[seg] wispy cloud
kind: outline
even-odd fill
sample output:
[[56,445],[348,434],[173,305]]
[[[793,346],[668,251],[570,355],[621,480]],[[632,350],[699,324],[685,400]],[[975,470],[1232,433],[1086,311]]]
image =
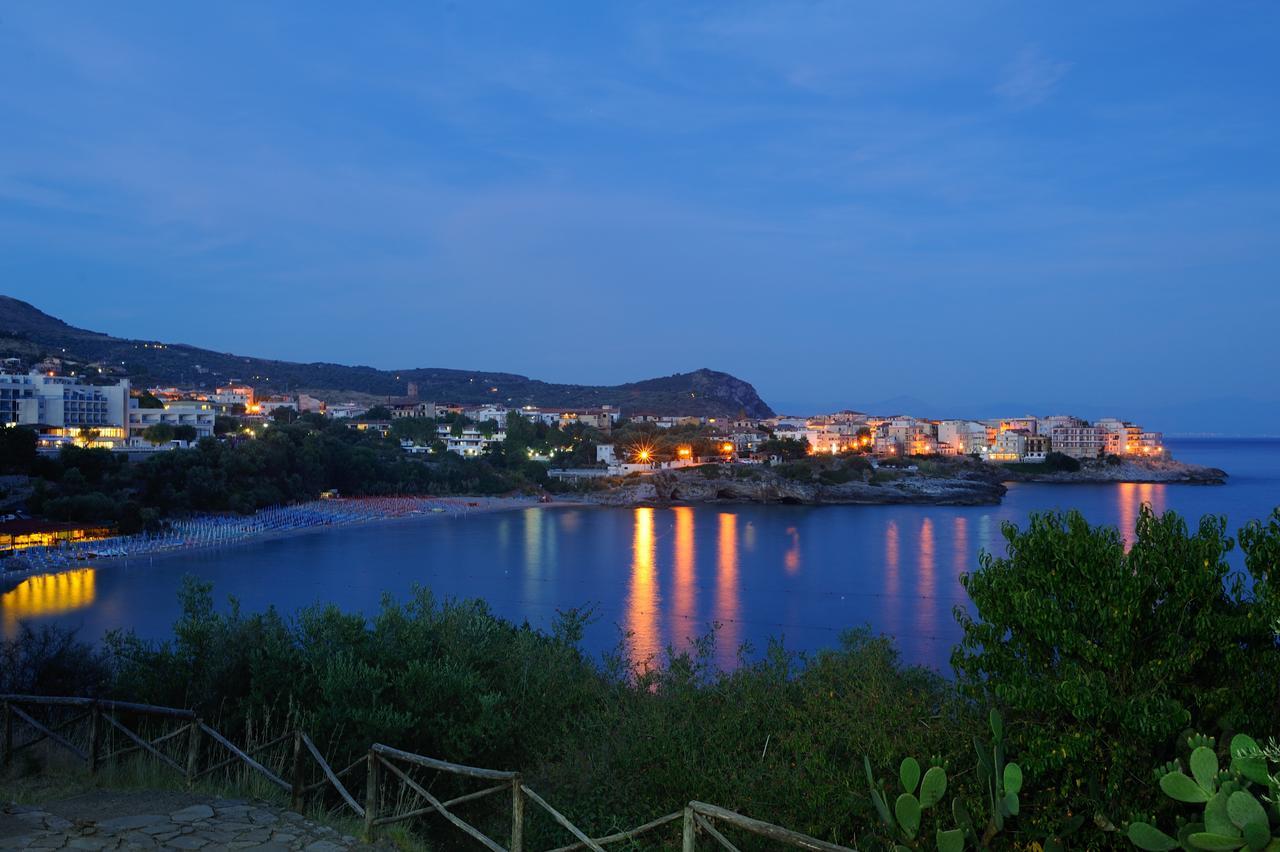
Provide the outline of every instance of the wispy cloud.
[[1004,78],[995,88],[995,92],[1018,107],[1029,107],[1038,105],[1050,97],[1071,68],[1071,63],[1054,59],[1045,55],[1037,47],[1031,46],[1022,49],[1014,60],[1006,66]]

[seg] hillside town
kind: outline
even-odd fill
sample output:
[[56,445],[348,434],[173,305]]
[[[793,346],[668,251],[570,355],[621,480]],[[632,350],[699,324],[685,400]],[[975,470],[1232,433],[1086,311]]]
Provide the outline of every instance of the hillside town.
[[[209,389],[169,387],[132,388],[128,379],[106,380],[42,369],[0,372],[0,423],[36,430],[40,451],[50,453],[69,443],[132,454],[163,452],[217,436],[248,437],[275,423],[313,414],[345,423],[349,428],[399,438],[402,449],[409,454],[449,453],[479,458],[504,441],[511,417],[565,431],[577,430],[590,435],[596,447],[596,471],[615,475],[722,461],[764,463],[780,460],[780,448],[799,455],[860,453],[874,457],[967,456],[994,463],[1039,463],[1056,453],[1081,461],[1108,457],[1154,459],[1167,457],[1161,434],[1117,417],[1090,421],[1068,414],[980,419],[929,419],[900,414],[875,414],[849,410],[810,416],[716,417],[665,412],[628,411],[621,407],[567,408],[454,403],[422,399],[411,382],[405,395],[376,402],[327,402],[305,393],[260,395],[252,385],[238,382]],[[609,438],[623,425],[654,434],[683,429],[698,438],[664,453],[644,441],[617,443]],[[530,455],[536,461],[554,462],[549,455]]]

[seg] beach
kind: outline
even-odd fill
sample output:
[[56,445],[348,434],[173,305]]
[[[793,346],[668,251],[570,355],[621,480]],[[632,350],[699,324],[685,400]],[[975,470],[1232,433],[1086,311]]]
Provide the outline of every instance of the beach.
[[571,505],[571,501],[541,502],[535,497],[396,497],[380,497],[324,499],[286,506],[270,507],[249,515],[216,514],[170,521],[161,532],[71,542],[58,547],[34,547],[21,550],[7,560],[0,574],[0,580],[17,579],[48,572],[160,556],[306,534],[342,527],[362,526],[526,508]]

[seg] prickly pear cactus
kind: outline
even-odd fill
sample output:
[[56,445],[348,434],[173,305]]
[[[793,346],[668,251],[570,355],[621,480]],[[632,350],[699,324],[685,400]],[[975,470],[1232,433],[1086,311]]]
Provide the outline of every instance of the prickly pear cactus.
[[1247,848],[1253,852],[1280,852],[1280,808],[1280,779],[1269,771],[1269,765],[1280,761],[1280,747],[1273,741],[1264,749],[1248,736],[1241,734],[1231,740],[1229,766],[1221,767],[1213,738],[1196,735],[1188,738],[1190,776],[1179,763],[1164,766],[1158,784],[1169,798],[1185,804],[1203,806],[1198,820],[1180,820],[1175,837],[1156,827],[1152,819],[1139,817],[1128,823],[1127,836],[1140,849],[1162,852],[1175,849],[1198,850],[1234,850]]
[[[1021,769],[1017,764],[1004,762],[1003,724],[1000,715],[994,709],[989,717],[993,738],[990,747],[975,738],[975,746],[978,756],[978,776],[990,805],[990,817],[980,830],[959,798],[952,798],[951,814],[956,827],[934,829],[932,839],[937,852],[961,852],[968,845],[980,848],[987,846],[994,835],[1003,829],[1005,817],[1017,816],[1023,780]],[[919,762],[913,757],[904,758],[898,769],[898,780],[902,790],[889,806],[891,795],[882,782],[876,782],[869,760],[864,757],[864,766],[873,804],[880,819],[890,833],[895,850],[930,849],[924,822],[929,813],[937,811],[947,790],[947,777],[945,768],[937,757],[933,758],[928,769],[923,771]]]

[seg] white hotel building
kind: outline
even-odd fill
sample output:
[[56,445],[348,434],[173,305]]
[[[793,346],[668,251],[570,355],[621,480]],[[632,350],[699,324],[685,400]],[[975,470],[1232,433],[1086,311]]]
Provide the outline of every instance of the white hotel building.
[[76,378],[33,372],[16,374],[10,373],[0,374],[0,424],[32,426],[43,435],[55,437],[71,437],[88,430],[95,430],[102,440],[124,440],[130,389],[128,379],[109,385],[88,385]]

